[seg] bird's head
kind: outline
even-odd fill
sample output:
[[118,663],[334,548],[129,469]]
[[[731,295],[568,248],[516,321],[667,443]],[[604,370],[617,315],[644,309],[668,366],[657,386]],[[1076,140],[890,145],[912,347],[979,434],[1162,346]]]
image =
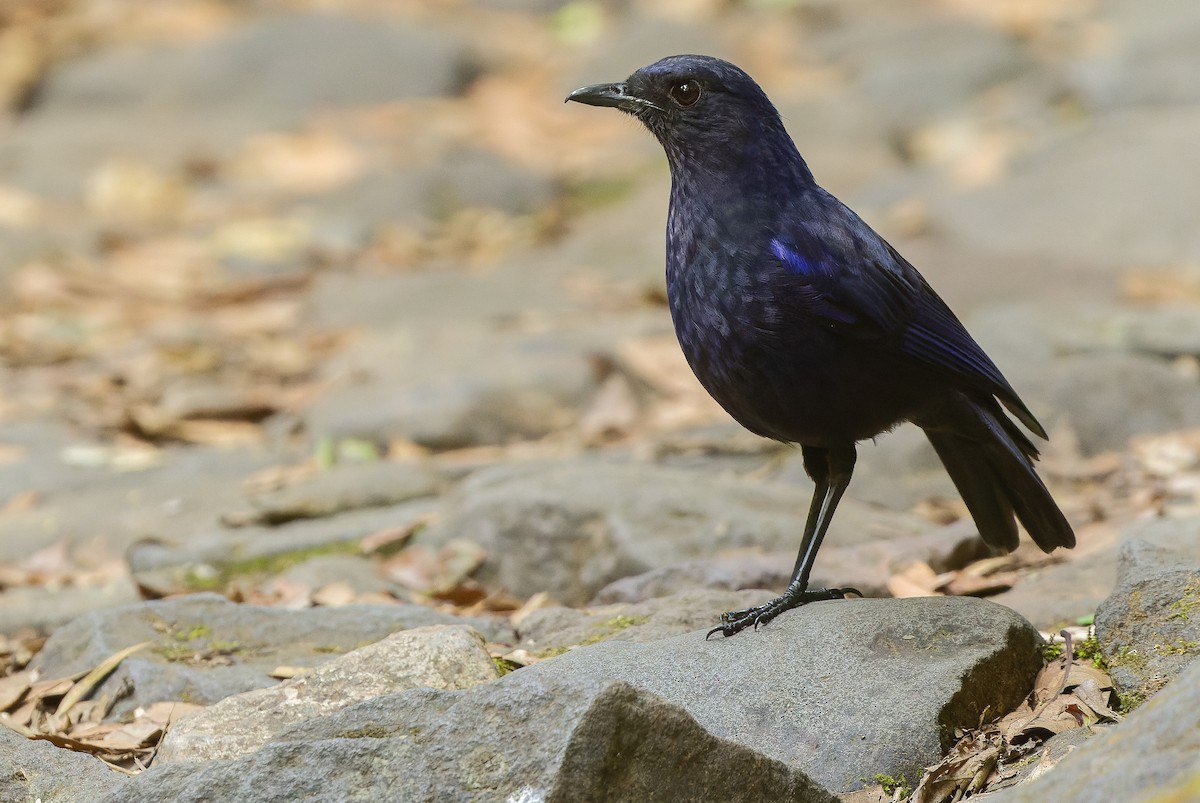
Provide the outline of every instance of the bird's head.
[[749,160],[761,166],[795,161],[803,164],[772,103],[756,82],[737,66],[717,58],[698,55],[678,55],[664,58],[631,74],[624,82],[586,86],[571,92],[565,100],[597,106],[613,106],[638,118],[662,143],[673,169],[701,168],[718,173],[739,169]]

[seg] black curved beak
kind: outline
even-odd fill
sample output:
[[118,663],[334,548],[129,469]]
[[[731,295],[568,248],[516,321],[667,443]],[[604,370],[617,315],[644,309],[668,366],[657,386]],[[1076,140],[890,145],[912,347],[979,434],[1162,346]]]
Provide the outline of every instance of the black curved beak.
[[568,95],[564,102],[572,101],[595,106],[613,107],[632,113],[640,108],[651,108],[661,111],[661,108],[649,101],[631,94],[625,83],[612,83],[587,86],[576,89]]

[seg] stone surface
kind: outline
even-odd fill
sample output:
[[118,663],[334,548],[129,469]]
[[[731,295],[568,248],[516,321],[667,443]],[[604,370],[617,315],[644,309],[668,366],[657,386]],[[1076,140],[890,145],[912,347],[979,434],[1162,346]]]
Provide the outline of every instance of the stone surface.
[[50,75],[35,105],[6,138],[0,158],[14,184],[51,195],[77,194],[84,178],[100,160],[117,155],[158,160],[171,166],[196,152],[227,152],[243,138],[255,132],[296,128],[324,109],[383,103],[405,97],[440,95],[460,90],[474,69],[463,44],[445,32],[427,28],[420,31],[335,13],[297,13],[266,16],[190,46],[110,48],[69,61]]
[[[417,540],[438,545],[456,537],[475,541],[488,552],[488,560],[475,576],[524,597],[543,590],[566,604],[585,604],[605,585],[619,578],[727,549],[761,547],[776,551],[797,549],[808,497],[804,488],[723,480],[704,473],[640,464],[613,464],[588,460],[501,467],[472,475],[448,503],[445,517],[417,535]],[[928,531],[932,526],[915,516],[879,511],[847,501],[839,508],[828,539],[843,545]]]
[[[477,325],[393,329],[364,336],[326,365],[323,375],[332,387],[307,410],[306,426],[314,436],[355,437],[385,443],[398,437],[440,449],[532,439],[567,426],[575,420],[586,398],[596,389],[597,379],[590,355],[596,341],[579,343],[558,334],[553,336],[495,332]],[[485,352],[491,359],[479,359]]]
[[534,611],[520,621],[517,629],[521,640],[519,645],[537,656],[551,656],[568,648],[608,640],[648,642],[716,626],[722,612],[763,604],[775,595],[767,591],[731,591],[697,588],[632,604],[617,603],[581,609],[553,606]]
[[1039,636],[1025,620],[999,605],[968,598],[917,598],[901,600],[858,600],[818,603],[784,614],[767,626],[727,639],[705,640],[703,631],[647,643],[608,640],[523,669],[500,683],[520,683],[531,675],[569,678],[620,679],[682,706],[713,734],[747,745],[804,772],[833,792],[857,789],[877,773],[915,778],[922,767],[937,761],[953,741],[954,727],[976,726],[984,709],[1009,711],[1026,694],[1041,664]]
[[[551,799],[588,799],[599,780],[642,799],[676,799],[694,788],[701,799],[825,799],[808,783],[810,778],[834,791],[859,787],[876,772],[898,775],[936,759],[953,738],[953,728],[976,722],[984,709],[1006,710],[1024,695],[1041,663],[1036,633],[1021,618],[991,603],[966,598],[817,603],[733,639],[705,640],[701,631],[643,643],[610,641],[583,647],[464,692],[410,691],[371,699],[284,730],[255,753],[237,759],[151,768],[123,791],[124,800],[196,799],[201,793],[237,798],[253,787],[256,800],[284,800],[286,795],[324,799],[362,799],[382,791],[419,798],[459,799],[473,791],[503,798],[525,788]],[[652,781],[636,757],[654,756]],[[406,767],[404,773],[378,775],[381,765]]]
[[1133,712],[1122,722],[1089,739],[1065,757],[1051,770],[1027,785],[1004,791],[994,797],[996,803],[1038,803],[1051,799],[1068,803],[1088,803],[1099,800],[1170,803],[1194,800],[1200,788],[1200,773],[1196,759],[1200,752],[1200,660],[1194,662],[1151,700]]
[[1092,556],[1068,559],[1066,563],[1040,568],[1023,575],[1014,588],[989,598],[994,602],[1012,608],[1042,630],[1053,632],[1095,614],[1097,608],[1111,593],[1116,582],[1117,569],[1116,548]]
[[155,767],[183,761],[191,762],[230,758],[257,750],[290,725],[327,715],[360,701],[412,688],[463,689],[500,677],[479,633],[461,625],[441,625],[401,631],[360,649],[354,650],[274,687],[235,694],[175,722],[155,754]]
[[485,619],[462,619],[424,607],[408,605],[352,605],[296,611],[233,603],[215,594],[201,594],[104,610],[80,617],[54,633],[33,664],[47,677],[58,677],[89,670],[120,649],[146,641],[151,645],[132,655],[98,687],[96,694],[112,693],[127,684],[132,692],[118,701],[109,716],[120,717],[140,705],[177,700],[209,705],[233,694],[274,685],[268,674],[278,666],[311,667],[398,631],[427,625],[460,623],[472,625],[495,641],[511,638],[505,626]]
[[249,496],[251,510],[244,513],[235,512],[227,516],[243,523],[275,525],[298,519],[321,518],[352,510],[393,506],[416,498],[435,495],[440,487],[440,477],[429,467],[420,463],[374,460],[338,465],[295,484]]
[[1200,123],[1200,109],[1193,106],[1168,109],[1137,109],[1107,116],[1021,159],[1004,182],[967,192],[945,192],[932,204],[933,223],[951,235],[992,251],[1090,259],[1099,268],[1112,270],[1124,264],[1168,264],[1200,257],[1200,246],[1189,211],[1200,203],[1200,187],[1176,167],[1194,156],[1194,132]]
[[[361,540],[374,532],[408,526],[437,507],[434,499],[424,498],[387,507],[361,509],[316,519],[300,519],[276,526],[221,527],[214,525],[200,529],[185,539],[146,539],[133,544],[127,550],[128,563],[136,583],[154,597],[217,587],[221,581],[260,574],[313,557],[332,554],[359,554]],[[240,499],[231,512],[241,513],[244,504]]]
[[799,772],[747,748],[710,735],[683,709],[619,681],[525,675],[524,671],[509,676],[514,682],[489,684],[464,693],[422,689],[371,699],[324,718],[292,727],[256,753],[237,759],[150,768],[108,801],[126,803],[167,800],[251,799],[265,803],[292,801],[365,801],[385,799],[457,801],[493,800],[562,802],[612,799],[656,801],[794,801],[798,803],[835,803],[836,799]]
[[46,741],[28,739],[0,724],[0,801],[15,803],[38,801],[42,803],[90,803],[101,799],[111,791],[117,795],[129,778],[108,768],[103,762],[93,756],[55,747]]
[[1133,533],[1121,545],[1118,564],[1117,586],[1096,612],[1096,633],[1110,666],[1110,672],[1117,688],[1138,698],[1154,694],[1200,653],[1200,557],[1195,535],[1200,531],[1200,521],[1193,519],[1171,523],[1176,529],[1189,532],[1192,544],[1181,550],[1158,545]]
[[[894,573],[913,561],[926,562],[938,573],[960,568],[974,560],[989,556],[990,551],[978,536],[972,522],[964,521],[915,535],[896,537],[847,546],[835,543],[823,544],[811,582],[814,587],[854,587],[869,597],[888,597],[887,581]],[[733,550],[725,553],[671,565],[613,581],[596,594],[593,603],[637,602],[695,588],[736,590],[752,588],[773,589],[780,593],[790,581],[796,558],[796,550],[769,552]]]

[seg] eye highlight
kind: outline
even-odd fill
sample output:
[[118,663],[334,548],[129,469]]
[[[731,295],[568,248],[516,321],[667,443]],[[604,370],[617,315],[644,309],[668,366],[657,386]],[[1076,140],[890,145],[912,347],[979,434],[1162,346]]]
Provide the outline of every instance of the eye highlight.
[[693,105],[701,98],[702,90],[700,83],[692,78],[674,83],[669,92],[670,98],[679,106],[685,108]]

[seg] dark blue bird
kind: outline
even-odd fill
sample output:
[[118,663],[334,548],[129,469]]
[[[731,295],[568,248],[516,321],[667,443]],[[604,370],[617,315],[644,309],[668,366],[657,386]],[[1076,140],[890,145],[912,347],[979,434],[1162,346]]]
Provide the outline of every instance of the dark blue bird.
[[739,67],[709,56],[682,55],[665,58],[632,74],[625,82],[582,87],[566,99],[617,108],[638,118],[663,144],[672,172],[666,270],[669,305],[679,342],[698,380],[732,417],[756,434],[801,446],[805,469],[816,485],[792,579],[784,594],[761,607],[725,613],[716,631],[728,636],[807,602],[844,597],[851,589],[808,589],[809,576],[826,530],[853,473],[857,444],[909,420],[923,429],[958,489],[986,543],[1007,552],[1018,547],[1017,519],[1044,552],[1076,544],[1072,529],[1033,468],[1038,450],[1000,406],[1042,439],[1045,431],[982,349],[914,267],[849,208],[818,186],[768,97]]

